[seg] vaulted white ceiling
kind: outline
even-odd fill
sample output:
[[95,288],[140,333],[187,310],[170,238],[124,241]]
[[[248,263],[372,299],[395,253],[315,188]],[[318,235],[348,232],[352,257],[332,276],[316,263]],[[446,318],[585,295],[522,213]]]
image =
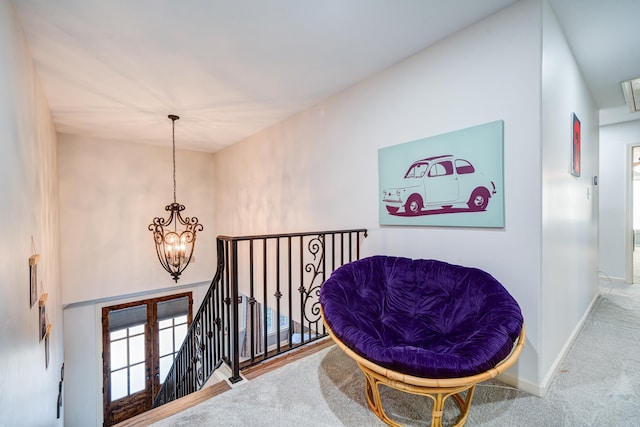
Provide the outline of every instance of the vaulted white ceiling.
[[[182,116],[176,124],[176,142],[179,147],[212,152],[236,142],[318,102],[383,69],[414,54],[437,41],[512,4],[516,0],[190,0],[176,1],[162,0],[13,0],[33,55],[58,131],[108,139],[170,145],[170,113]],[[550,0],[599,107],[617,110],[625,106],[619,81],[640,76],[639,26],[634,22],[640,11],[639,0]]]

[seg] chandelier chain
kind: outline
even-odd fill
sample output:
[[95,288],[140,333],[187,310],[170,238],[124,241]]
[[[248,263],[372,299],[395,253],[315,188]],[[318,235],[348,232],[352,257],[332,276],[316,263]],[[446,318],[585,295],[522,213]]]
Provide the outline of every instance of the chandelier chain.
[[177,203],[176,192],[176,160],[175,137],[175,121],[179,118],[178,116],[170,115],[169,117],[171,118],[172,122],[172,141],[173,153],[172,151],[173,157],[173,199],[174,203]]

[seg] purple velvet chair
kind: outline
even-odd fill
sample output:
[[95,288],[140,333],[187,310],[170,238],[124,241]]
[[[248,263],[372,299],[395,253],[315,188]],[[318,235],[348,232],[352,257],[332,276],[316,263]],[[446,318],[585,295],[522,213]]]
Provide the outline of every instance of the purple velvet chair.
[[522,314],[517,302],[497,280],[482,270],[449,264],[441,261],[384,256],[374,256],[349,263],[337,269],[323,285],[320,292],[321,310],[324,322],[331,336],[342,349],[357,362],[365,375],[367,400],[372,411],[387,424],[396,425],[384,412],[379,392],[379,383],[401,390],[430,397],[433,401],[432,426],[441,426],[445,400],[452,395],[461,411],[455,425],[462,426],[466,421],[476,383],[496,376],[513,365],[519,356],[525,343],[525,331]]

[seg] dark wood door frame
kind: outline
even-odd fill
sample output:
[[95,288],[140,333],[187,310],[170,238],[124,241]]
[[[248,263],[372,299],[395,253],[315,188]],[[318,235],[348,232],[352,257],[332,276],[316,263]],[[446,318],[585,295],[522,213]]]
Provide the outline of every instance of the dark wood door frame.
[[[186,292],[160,297],[120,304],[102,308],[103,379],[103,394],[104,426],[108,427],[151,409],[154,398],[161,386],[160,379],[158,347],[158,323],[157,304],[164,301],[187,297],[189,307],[187,323],[190,326],[192,319],[192,292]],[[110,380],[111,366],[109,321],[109,312],[138,306],[146,304],[147,310],[145,329],[145,389],[111,402],[111,384]]]

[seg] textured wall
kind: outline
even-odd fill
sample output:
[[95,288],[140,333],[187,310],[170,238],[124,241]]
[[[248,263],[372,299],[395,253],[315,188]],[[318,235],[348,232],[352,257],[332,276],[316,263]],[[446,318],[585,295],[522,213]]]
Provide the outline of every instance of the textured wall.
[[[157,258],[152,233],[147,228],[155,216],[167,217],[165,206],[173,202],[172,158],[171,148],[94,139],[65,134],[59,134],[59,176],[61,215],[61,270],[65,304],[168,288],[175,285],[173,279],[161,266]],[[178,285],[212,280],[215,270],[215,240],[213,172],[213,154],[183,150],[176,150],[177,201],[185,205],[184,216],[197,216],[205,229],[198,233],[194,255],[197,260],[182,273]],[[171,138],[171,122],[167,119],[167,137]],[[177,128],[176,140],[181,134]]]
[[[1,0],[0,5],[0,199],[4,203],[0,213],[2,236],[0,247],[0,394],[0,424],[11,426],[49,426],[62,425],[62,418],[56,419],[56,412],[60,369],[63,362],[63,325],[59,267],[57,170],[56,159],[56,134],[44,96],[20,26],[9,1]],[[38,269],[38,294],[47,293],[46,309],[48,320],[53,326],[49,342],[49,367],[45,369],[45,345],[39,336],[38,306],[30,307],[28,258],[32,255],[32,238],[40,258]]]

